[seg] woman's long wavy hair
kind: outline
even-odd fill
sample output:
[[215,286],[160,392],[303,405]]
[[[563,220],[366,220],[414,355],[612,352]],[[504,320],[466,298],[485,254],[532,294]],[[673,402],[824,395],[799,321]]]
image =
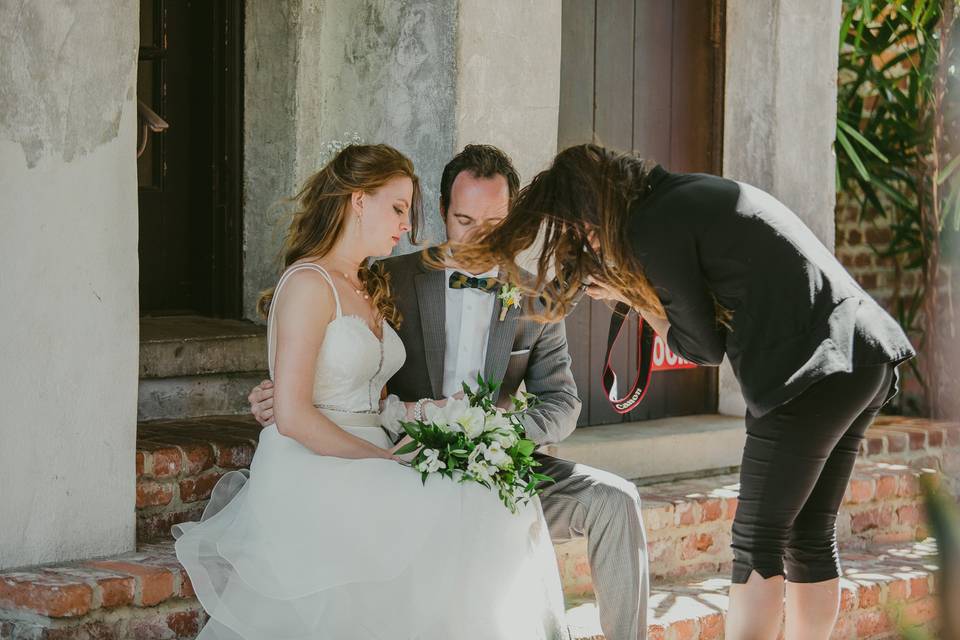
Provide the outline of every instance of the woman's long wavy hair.
[[[309,178],[300,192],[290,200],[298,203],[298,209],[294,212],[281,253],[284,270],[303,258],[318,259],[328,254],[344,232],[352,194],[356,192],[372,193],[394,178],[405,176],[413,181],[413,195],[410,209],[411,221],[410,237],[413,243],[417,243],[422,214],[422,197],[418,179],[412,162],[399,151],[388,145],[350,145],[343,149],[322,169]],[[362,265],[357,274],[377,311],[379,317],[398,327],[402,319],[392,297],[388,275],[380,268]],[[260,314],[266,317],[276,288],[272,287],[261,294],[257,307]]]
[[[475,241],[466,244],[451,244],[450,249],[458,263],[475,273],[499,264],[512,284],[524,282],[515,258],[542,237],[537,264],[537,280],[526,292],[538,296],[544,305],[537,317],[552,321],[559,320],[571,311],[583,282],[589,277],[604,281],[622,293],[634,307],[664,318],[663,307],[631,248],[627,231],[630,207],[649,192],[649,171],[655,165],[631,154],[620,153],[595,144],[584,144],[568,148],[557,155],[550,167],[537,175],[519,193],[506,218]],[[589,246],[592,233],[599,239],[599,252]],[[551,282],[545,282],[550,269],[556,276]]]

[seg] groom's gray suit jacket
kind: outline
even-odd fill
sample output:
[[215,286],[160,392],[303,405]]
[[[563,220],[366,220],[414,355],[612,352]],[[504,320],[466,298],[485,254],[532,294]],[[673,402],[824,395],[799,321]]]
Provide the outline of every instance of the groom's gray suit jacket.
[[[524,308],[511,307],[503,320],[499,320],[502,303],[498,298],[494,303],[483,374],[487,380],[502,381],[499,395],[504,399],[517,391],[521,382],[525,382],[527,391],[539,397],[541,403],[528,412],[525,427],[528,437],[539,445],[560,442],[574,430],[581,405],[572,373],[564,322],[543,324],[524,317]],[[393,295],[402,317],[401,325],[397,330],[406,348],[406,363],[388,382],[388,391],[409,402],[423,398],[440,399],[442,395],[446,334],[445,327],[446,312],[445,305],[447,284],[445,271],[432,268],[423,263],[422,253],[417,252],[380,261],[389,275]]]

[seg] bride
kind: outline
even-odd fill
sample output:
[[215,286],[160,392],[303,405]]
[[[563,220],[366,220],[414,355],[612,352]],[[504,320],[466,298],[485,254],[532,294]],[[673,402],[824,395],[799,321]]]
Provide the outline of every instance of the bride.
[[201,521],[175,526],[176,551],[210,620],[198,637],[202,640],[270,639],[350,640],[551,639],[565,637],[562,596],[551,542],[537,500],[511,515],[494,493],[478,485],[431,476],[423,485],[419,474],[394,457],[396,435],[380,426],[379,408],[387,380],[400,369],[407,355],[391,324],[401,323],[385,278],[364,266],[368,257],[386,255],[412,227],[414,235],[420,213],[420,191],[411,161],[387,145],[350,145],[306,182],[284,246],[285,270],[274,289],[261,297],[260,312],[268,311],[268,355],[272,379],[276,380],[275,424],[264,428],[249,472],[232,472],[219,481]]

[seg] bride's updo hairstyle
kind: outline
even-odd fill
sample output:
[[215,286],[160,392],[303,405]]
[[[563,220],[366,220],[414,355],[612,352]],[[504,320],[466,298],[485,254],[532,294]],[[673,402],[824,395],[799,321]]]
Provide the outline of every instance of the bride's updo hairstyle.
[[[536,175],[519,193],[505,219],[476,241],[450,247],[460,265],[478,273],[496,264],[505,271],[510,282],[522,282],[516,262],[518,254],[538,242],[537,280],[528,293],[539,294],[545,309],[533,316],[552,321],[560,320],[573,309],[582,281],[592,277],[605,281],[621,292],[634,307],[664,318],[663,306],[643,272],[643,266],[633,253],[627,229],[631,207],[649,193],[649,174],[653,164],[633,154],[622,153],[594,144],[583,144],[568,148],[557,155],[549,168]],[[599,241],[599,252],[590,247],[594,234]],[[550,270],[557,275],[550,283],[545,281]]]
[[[422,216],[422,197],[418,179],[411,160],[391,146],[379,144],[374,145],[351,145],[344,148],[322,169],[309,178],[300,192],[292,200],[298,204],[285,238],[282,255],[284,269],[304,258],[317,259],[327,255],[344,232],[352,194],[358,191],[371,194],[394,178],[405,176],[412,180],[413,194],[410,210],[411,225],[410,238],[416,244]],[[380,317],[397,327],[402,319],[391,295],[389,277],[381,268],[362,265],[357,275],[370,297]],[[257,307],[260,314],[267,316],[275,288],[270,288],[261,294]]]

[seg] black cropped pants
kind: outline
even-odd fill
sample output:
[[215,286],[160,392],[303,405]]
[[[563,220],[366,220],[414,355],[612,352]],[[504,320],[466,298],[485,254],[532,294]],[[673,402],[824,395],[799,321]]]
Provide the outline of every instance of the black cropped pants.
[[754,569],[764,578],[780,575],[795,583],[815,583],[839,577],[840,569],[836,538],[836,520],[865,432],[889,396],[888,392],[894,383],[895,365],[862,366],[851,372],[830,375],[815,383],[797,397],[759,418],[746,414],[747,435],[740,476],[740,495],[732,533],[734,556],[732,582],[743,585]]

